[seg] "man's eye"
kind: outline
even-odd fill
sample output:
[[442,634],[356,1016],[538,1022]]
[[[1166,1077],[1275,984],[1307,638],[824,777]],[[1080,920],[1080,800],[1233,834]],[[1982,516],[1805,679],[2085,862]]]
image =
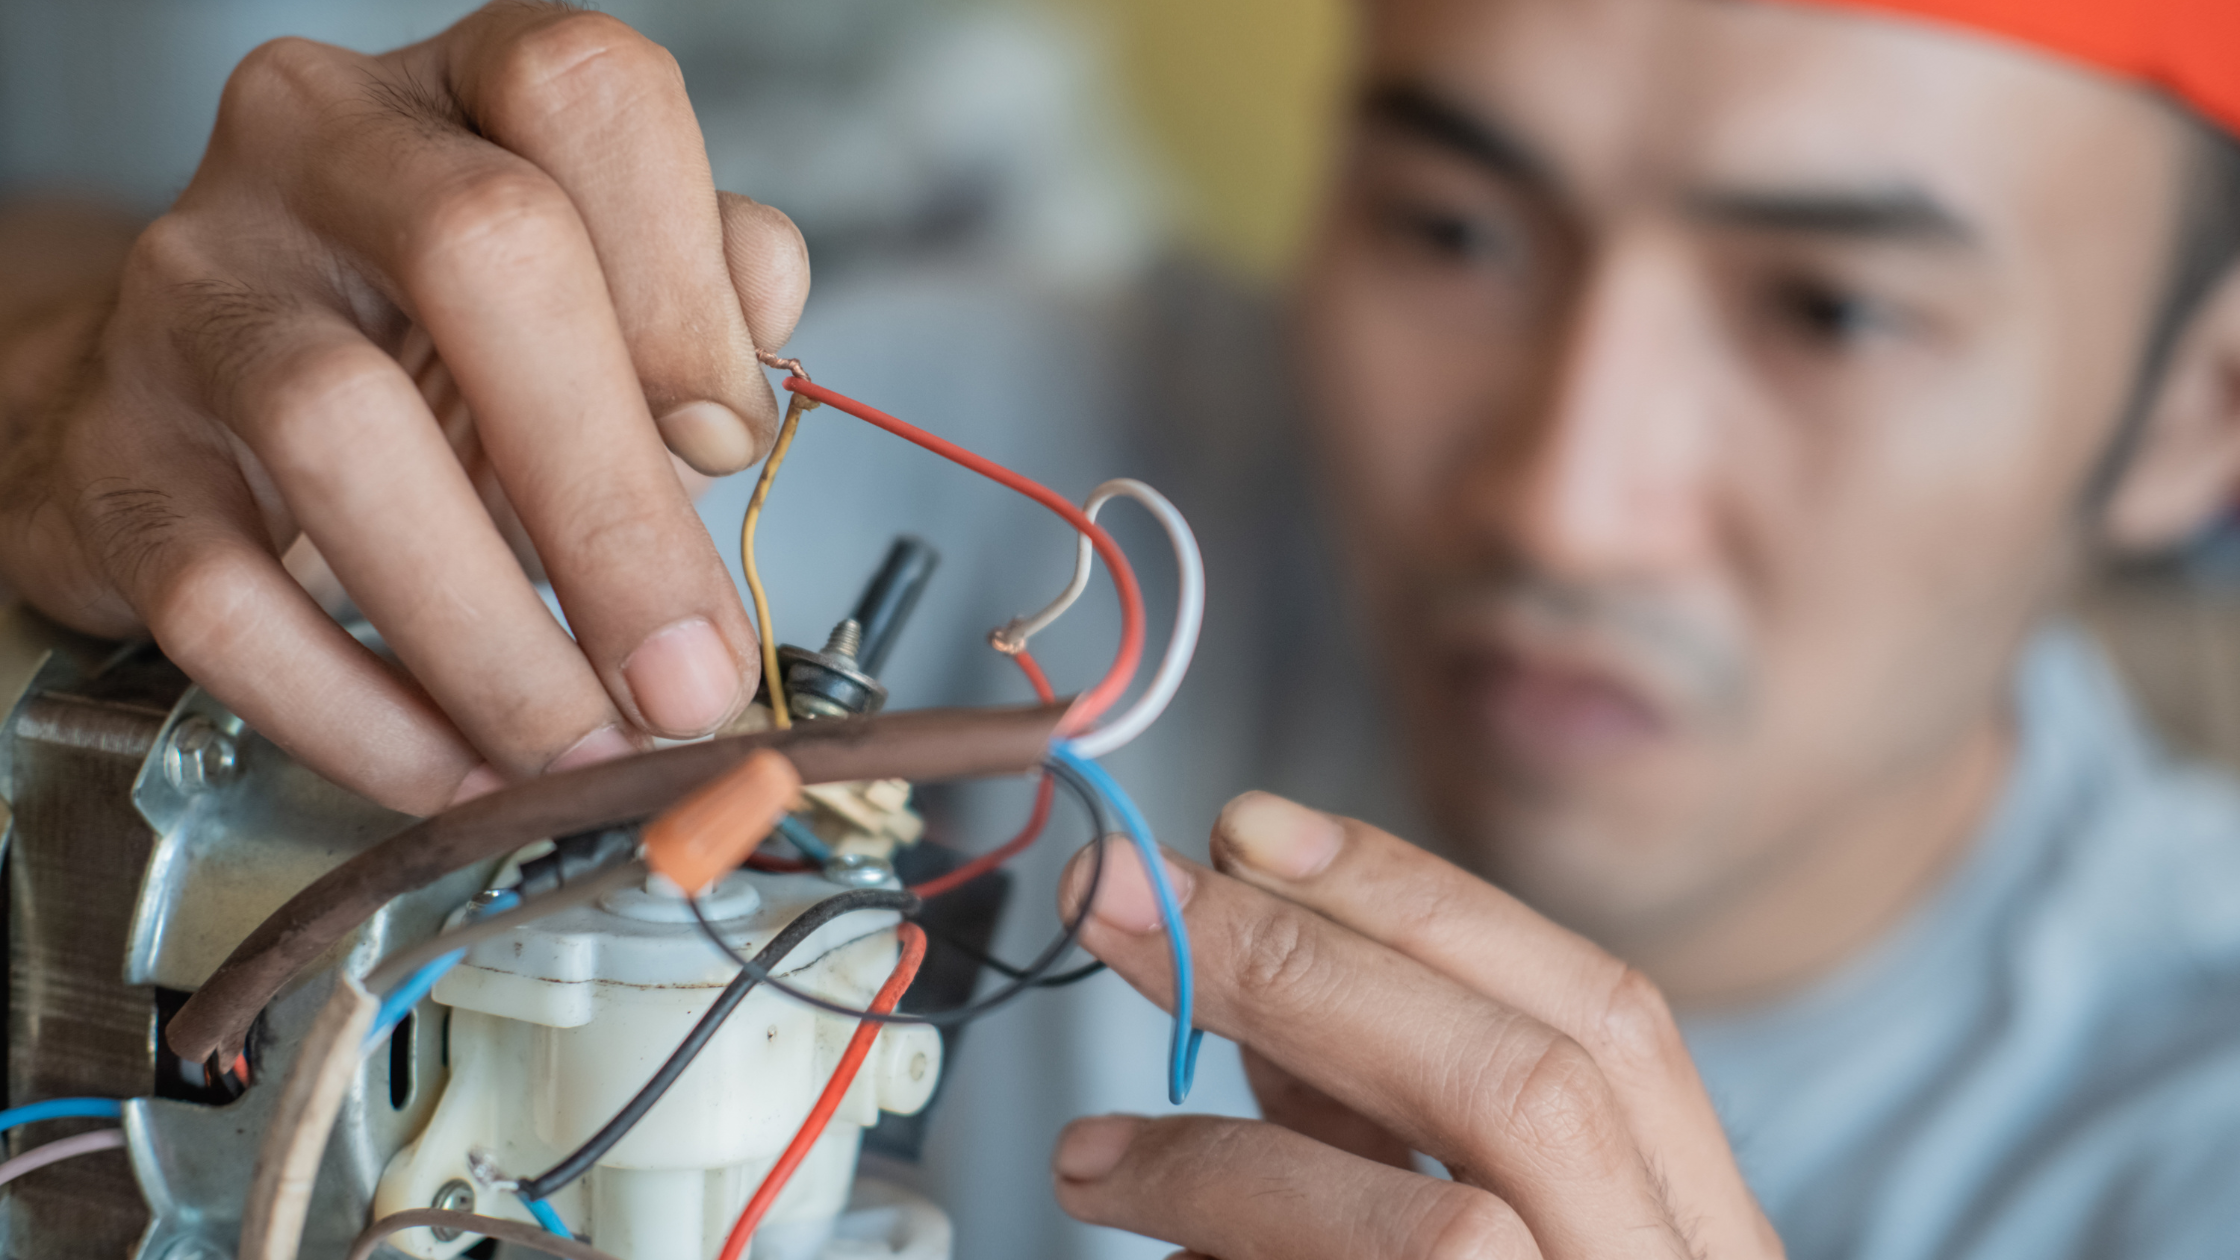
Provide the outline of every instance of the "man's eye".
[[1789,280],[1778,285],[1774,295],[1775,312],[1786,324],[1815,340],[1833,344],[1848,344],[1876,334],[1900,330],[1904,321],[1899,311],[1878,300],[1834,285],[1808,280]]
[[1488,217],[1417,206],[1393,206],[1384,208],[1378,217],[1384,230],[1393,237],[1446,260],[1463,263],[1481,263],[1506,256],[1513,250],[1510,235]]

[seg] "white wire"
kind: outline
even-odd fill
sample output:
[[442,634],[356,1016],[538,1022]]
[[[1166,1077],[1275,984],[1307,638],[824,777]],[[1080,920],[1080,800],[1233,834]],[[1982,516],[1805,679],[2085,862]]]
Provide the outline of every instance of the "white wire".
[[98,1151],[122,1148],[126,1145],[124,1130],[119,1127],[95,1130],[46,1143],[0,1164],[0,1185],[4,1185],[29,1172],[69,1158]]
[[[1083,512],[1093,521],[1104,504],[1117,497],[1132,498],[1149,510],[1167,532],[1176,554],[1179,583],[1177,611],[1169,643],[1150,686],[1129,710],[1073,741],[1085,757],[1100,757],[1128,743],[1141,734],[1166,709],[1188,669],[1202,625],[1205,587],[1202,557],[1190,525],[1169,500],[1147,484],[1129,477],[1101,483],[1086,501]],[[1093,547],[1086,533],[1079,538],[1074,576],[1059,597],[1038,613],[1012,621],[990,636],[997,649],[1015,653],[1025,648],[1028,640],[1066,612],[1088,586],[1093,562]]]

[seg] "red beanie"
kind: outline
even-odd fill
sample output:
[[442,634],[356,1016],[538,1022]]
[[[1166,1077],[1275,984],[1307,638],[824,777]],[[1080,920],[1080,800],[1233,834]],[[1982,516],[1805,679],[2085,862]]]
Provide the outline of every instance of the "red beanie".
[[2074,59],[2126,78],[2157,86],[2230,131],[2240,134],[2240,0],[1811,0],[1944,21],[2001,35]]

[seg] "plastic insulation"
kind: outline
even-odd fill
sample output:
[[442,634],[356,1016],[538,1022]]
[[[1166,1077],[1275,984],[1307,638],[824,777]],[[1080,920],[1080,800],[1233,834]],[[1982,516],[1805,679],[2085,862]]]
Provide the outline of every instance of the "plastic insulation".
[[[555,1208],[540,1198],[534,1198],[517,1190],[526,1208],[547,1236],[574,1241],[575,1237],[565,1224]],[[532,1246],[542,1245],[540,1240],[530,1242]]]
[[1066,987],[1108,969],[1102,961],[1094,961],[1071,971],[1048,976],[1033,976],[1025,969],[1007,963],[971,945],[957,936],[927,927],[930,940],[939,942],[981,965],[1011,979],[1028,979],[1035,987],[1050,988]]
[[28,1173],[51,1164],[85,1154],[126,1147],[125,1131],[119,1128],[97,1130],[55,1140],[0,1163],[0,1185],[5,1185]]
[[[1201,552],[1189,524],[1169,500],[1145,483],[1132,479],[1117,479],[1100,485],[1090,498],[1085,512],[1093,519],[1103,503],[1114,497],[1131,497],[1150,511],[1167,533],[1177,559],[1178,601],[1170,639],[1149,686],[1133,705],[1112,720],[1077,737],[1075,742],[1085,757],[1102,757],[1134,740],[1162,714],[1178,690],[1194,655],[1203,621],[1206,580]],[[1079,548],[1075,583],[1053,608],[1062,612],[1086,585],[1089,550],[1085,544]]]
[[[425,965],[383,998],[364,1047],[367,1054],[377,1048],[421,1001],[425,1000],[440,979],[465,958],[466,950],[459,947]],[[471,907],[466,922],[513,908],[522,901],[517,892],[505,890],[486,905]]]
[[997,869],[1034,843],[1045,829],[1054,801],[1054,784],[1047,772],[1038,784],[1030,816],[1022,830],[1004,844],[959,866],[946,874],[911,886],[909,890],[921,898],[929,899],[954,890]]
[[655,814],[760,747],[783,750],[809,784],[893,778],[923,782],[995,774],[1026,774],[1042,764],[1062,708],[1037,708],[926,709],[824,721],[685,744],[519,782],[404,828],[329,870],[263,919],[165,1025],[164,1038],[181,1058],[222,1070],[239,1051],[253,1021],[286,986],[392,899],[483,861],[495,861],[532,841],[630,822]]
[[687,902],[704,936],[712,946],[747,970],[759,971],[761,980],[775,990],[804,1005],[836,1015],[882,1023],[960,1026],[993,1012],[1034,987],[1076,943],[1081,928],[1101,886],[1105,863],[1103,816],[1088,788],[1070,770],[1059,766],[1056,776],[1072,790],[1085,795],[1100,837],[1094,844],[1097,856],[1080,909],[1055,940],[1024,971],[1023,977],[978,1001],[956,1009],[921,1013],[878,1013],[834,1003],[776,979],[736,953],[699,912],[696,903]]
[[[768,972],[818,929],[844,914],[861,910],[915,911],[919,900],[904,892],[866,888],[845,892],[815,903],[783,927],[756,955],[751,963],[741,960],[742,967],[682,1042],[633,1098],[588,1141],[541,1174],[518,1182],[518,1191],[525,1199],[543,1201],[585,1174],[651,1110],[713,1037],[742,1000]],[[689,902],[698,918],[697,902]]]
[[443,956],[510,931],[516,926],[589,902],[645,878],[645,865],[633,858],[582,878],[506,911],[467,921],[434,937],[388,956],[373,968],[364,983],[369,990],[387,991]]
[[[1179,589],[1175,620],[1165,653],[1149,687],[1133,706],[1114,721],[1076,738],[1085,755],[1103,757],[1137,737],[1167,708],[1187,671],[1202,627],[1205,592],[1204,566],[1200,549],[1186,520],[1170,501],[1146,483],[1124,477],[1100,484],[1084,504],[1084,513],[1094,520],[1105,503],[1116,497],[1133,498],[1151,512],[1168,535],[1176,555]],[[1029,640],[1067,611],[1089,585],[1093,552],[1085,534],[1078,545],[1075,571],[1064,592],[1038,613],[1014,620],[990,634],[990,643],[1000,651],[1015,654],[1023,652]]]
[[0,1131],[10,1130],[19,1126],[52,1119],[71,1118],[120,1119],[122,1114],[121,1100],[86,1097],[71,1097],[45,1100],[0,1111]]
[[[740,1260],[755,1230],[802,1161],[830,1123],[859,1072],[882,1028],[868,1019],[858,1024],[829,1082],[795,1136],[742,1211],[719,1255],[719,1260]],[[893,971],[873,999],[870,1011],[884,1014],[893,1010],[916,976],[926,950],[926,935],[916,924],[904,923],[897,932],[902,951]]]
[[742,521],[740,550],[742,573],[754,605],[763,671],[775,725],[781,729],[789,728],[792,723],[777,655],[777,643],[767,597],[756,566],[754,544],[758,522],[768,495],[797,430],[801,416],[817,403],[800,391],[795,391],[776,439],[761,472]]
[[807,824],[791,814],[780,815],[776,825],[777,832],[793,845],[810,863],[819,866],[830,862],[833,856],[832,851]]
[[556,1237],[548,1231],[513,1220],[438,1209],[412,1209],[391,1214],[373,1223],[354,1240],[344,1260],[369,1260],[393,1234],[412,1228],[443,1228],[519,1244],[564,1260],[617,1260],[612,1255],[575,1240]]
[[1105,561],[1119,597],[1121,617],[1120,641],[1114,662],[1103,679],[1079,698],[1060,725],[1060,736],[1075,734],[1111,707],[1127,689],[1140,662],[1144,639],[1144,612],[1140,588],[1124,554],[1111,536],[1066,498],[1027,477],[877,409],[796,376],[786,379],[784,387],[872,424],[1037,501],[1067,521],[1086,538]]
[[731,770],[705,784],[648,822],[642,829],[642,853],[649,870],[671,881],[688,896],[694,896],[732,871],[764,841],[803,787],[794,764],[776,750],[764,749],[751,754]]
[[[1013,839],[941,876],[911,886],[910,891],[922,898],[930,899],[961,886],[1001,866],[1033,844],[1045,828],[1054,801],[1054,785],[1046,769],[1039,784],[1028,822]],[[1055,699],[1046,675],[1030,653],[1023,649],[1011,654],[1045,704]]]
[[1192,1026],[1193,994],[1193,967],[1188,933],[1166,872],[1166,866],[1146,819],[1114,778],[1101,766],[1080,753],[1076,744],[1060,743],[1053,750],[1054,759],[1081,774],[1114,808],[1135,843],[1159,905],[1175,972],[1174,1023],[1170,1041],[1169,1100],[1179,1106],[1190,1092],[1203,1031]]
[[344,971],[307,1032],[279,1092],[259,1148],[243,1210],[238,1260],[296,1260],[326,1144],[360,1061],[359,1049],[379,1004],[357,979]]

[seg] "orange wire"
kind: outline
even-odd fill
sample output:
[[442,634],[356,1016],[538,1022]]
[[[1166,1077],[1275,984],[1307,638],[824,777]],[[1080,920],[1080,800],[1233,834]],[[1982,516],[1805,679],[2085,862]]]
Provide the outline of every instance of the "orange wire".
[[[831,1121],[869,1053],[881,1027],[877,1022],[867,1019],[860,1022],[828,1084],[793,1139],[740,1214],[719,1255],[719,1260],[739,1260],[756,1229],[803,1159]],[[905,922],[896,930],[902,951],[893,971],[868,1008],[877,1014],[890,1014],[915,978],[926,949],[926,936],[916,924]]]
[[1088,539],[1105,562],[1119,598],[1122,625],[1116,659],[1104,678],[1077,700],[1059,725],[1058,737],[1071,737],[1112,706],[1128,688],[1140,661],[1144,640],[1144,611],[1140,587],[1123,552],[1109,534],[1076,505],[1045,486],[973,452],[879,410],[796,376],[782,383],[787,390],[831,406],[881,428],[1039,502],[1060,516]]
[[[1000,866],[1034,843],[1046,825],[1053,805],[1054,781],[1046,770],[1042,776],[1030,817],[1025,826],[1014,838],[1003,845],[945,874],[910,887],[909,891],[923,899],[930,899],[964,884]],[[1023,649],[1012,654],[1043,703],[1053,703],[1055,696],[1047,677],[1029,652]]]

